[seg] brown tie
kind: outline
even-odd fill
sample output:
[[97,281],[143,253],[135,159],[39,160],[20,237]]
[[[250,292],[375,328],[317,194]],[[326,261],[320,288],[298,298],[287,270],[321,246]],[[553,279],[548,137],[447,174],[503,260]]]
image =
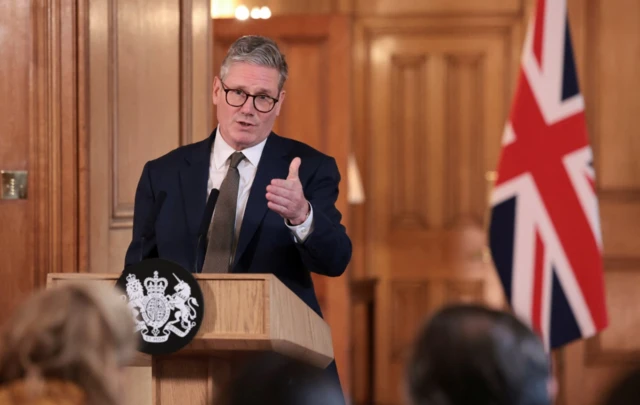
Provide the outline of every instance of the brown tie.
[[216,206],[214,215],[208,233],[208,242],[206,254],[202,270],[203,273],[228,273],[231,265],[235,227],[236,210],[240,176],[237,166],[245,157],[241,152],[234,152],[230,158],[230,165],[227,173],[220,187],[220,192]]

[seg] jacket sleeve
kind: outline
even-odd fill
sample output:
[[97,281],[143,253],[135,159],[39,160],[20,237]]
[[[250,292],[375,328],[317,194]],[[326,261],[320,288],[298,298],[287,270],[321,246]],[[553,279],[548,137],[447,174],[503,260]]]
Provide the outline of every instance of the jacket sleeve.
[[319,274],[335,277],[341,275],[346,269],[352,254],[352,245],[345,228],[341,223],[342,216],[335,205],[339,192],[340,175],[335,159],[331,158],[322,162],[305,188],[305,196],[313,208],[313,230],[303,243],[296,243],[303,262],[309,270]]
[[155,198],[152,186],[149,165],[148,161],[144,167],[136,190],[134,206],[133,228],[132,239],[126,253],[125,260],[125,267],[139,262],[145,259],[158,257],[155,235],[155,230],[149,228],[155,226],[152,224],[147,224],[149,216],[150,216],[155,202]]

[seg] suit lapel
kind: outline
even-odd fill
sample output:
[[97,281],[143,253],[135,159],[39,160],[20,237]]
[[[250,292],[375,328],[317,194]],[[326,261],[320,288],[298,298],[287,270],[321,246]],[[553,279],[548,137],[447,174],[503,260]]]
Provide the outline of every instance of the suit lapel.
[[242,222],[240,233],[235,254],[234,264],[238,264],[238,259],[242,256],[268,210],[266,196],[266,188],[274,178],[287,178],[289,163],[286,158],[287,153],[286,142],[275,134],[271,133],[265,145],[250,192]]
[[211,148],[215,134],[215,130],[211,137],[197,144],[191,156],[185,158],[187,165],[180,172],[180,179],[181,189],[185,207],[188,226],[191,234],[196,235],[198,231],[206,205],[207,195],[207,185],[209,174],[209,168]]

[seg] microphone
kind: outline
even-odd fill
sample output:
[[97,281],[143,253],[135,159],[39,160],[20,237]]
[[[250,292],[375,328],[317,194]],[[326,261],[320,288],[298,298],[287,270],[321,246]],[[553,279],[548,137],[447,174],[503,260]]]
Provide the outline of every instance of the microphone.
[[145,241],[155,235],[155,223],[167,196],[167,193],[164,191],[160,191],[157,197],[154,205],[151,212],[148,217],[146,222],[144,225],[140,239],[140,244],[139,259],[140,263],[143,259]]
[[215,188],[211,190],[200,226],[198,233],[198,239],[196,247],[194,269],[194,273],[198,273],[198,267],[200,256],[200,246],[203,236],[207,234],[212,218],[215,207],[219,194],[219,190]]

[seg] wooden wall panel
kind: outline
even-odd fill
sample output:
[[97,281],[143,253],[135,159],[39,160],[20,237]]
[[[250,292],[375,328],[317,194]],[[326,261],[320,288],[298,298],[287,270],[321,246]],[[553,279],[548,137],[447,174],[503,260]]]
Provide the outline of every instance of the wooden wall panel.
[[132,227],[133,204],[137,183],[144,163],[180,146],[180,83],[180,3],[174,0],[166,0],[149,2],[144,0],[120,0],[112,3],[114,19],[110,20],[110,49],[113,63],[108,72],[110,123],[111,164],[113,175],[109,183],[112,190],[113,208],[112,227]]
[[606,258],[640,258],[640,239],[638,235],[640,232],[640,189],[636,193],[616,193],[612,194],[605,192],[601,192],[600,197],[600,203],[601,225]]
[[286,85],[286,97],[281,114],[274,128],[275,132],[280,133],[284,136],[294,136],[298,139],[320,150],[327,150],[326,125],[328,121],[327,113],[328,109],[323,103],[327,93],[327,84],[321,72],[326,71],[327,66],[326,53],[327,44],[320,41],[309,41],[292,39],[282,41],[282,51],[286,55],[289,66],[289,79]]
[[364,260],[367,273],[381,279],[377,295],[376,342],[376,400],[382,403],[401,403],[403,371],[407,352],[419,325],[435,310],[447,303],[467,301],[503,306],[502,293],[494,271],[486,260],[484,220],[487,196],[486,173],[494,169],[503,126],[509,104],[513,64],[512,45],[521,34],[519,16],[507,17],[460,17],[388,19],[384,18],[363,19],[356,27],[356,78],[355,93],[358,115],[355,150],[365,176],[366,203],[363,225]]
[[409,348],[413,342],[419,329],[433,312],[445,304],[462,302],[477,303],[484,301],[485,291],[484,281],[480,279],[435,279],[426,281],[418,279],[413,280],[391,281],[390,286],[390,291],[393,316],[390,329],[392,346],[391,355],[395,361],[401,361],[405,359]]
[[0,101],[0,170],[28,170],[27,200],[0,200],[0,246],[3,286],[0,290],[0,303],[5,310],[0,316],[0,324],[10,315],[12,309],[31,293],[33,289],[43,285],[47,272],[76,272],[82,246],[79,241],[78,166],[78,119],[76,107],[77,72],[83,68],[76,65],[74,57],[77,51],[76,36],[83,32],[74,18],[84,10],[72,1],[43,1],[32,4],[28,2],[1,1],[2,11],[0,18],[0,50],[1,62],[0,91],[4,96]]
[[[640,140],[637,135],[637,121],[635,117],[640,100],[638,92],[620,90],[638,88],[640,81],[637,73],[638,55],[640,51],[640,28],[637,23],[637,17],[640,13],[640,2],[618,0],[613,2],[586,1],[584,6],[596,8],[588,11],[590,15],[590,33],[597,35],[596,48],[586,50],[593,65],[587,68],[594,81],[590,84],[598,86],[592,90],[590,106],[599,106],[591,115],[591,130],[597,138],[597,161],[598,185],[603,191],[618,190],[640,190]],[[604,53],[595,53],[600,49]]]
[[159,359],[155,361],[155,368],[153,378],[153,387],[155,403],[158,405],[166,405],[178,403],[199,404],[209,404],[214,403],[209,386],[209,360],[200,358],[186,358],[178,362],[174,360],[170,361],[163,361]]
[[433,287],[429,281],[418,280],[416,281],[402,281],[392,282],[390,286],[390,301],[392,306],[392,310],[395,315],[392,320],[390,329],[392,346],[391,349],[391,356],[396,360],[401,360],[406,354],[407,349],[411,344],[416,333],[419,327],[423,322],[425,316],[434,305],[433,301],[433,296],[430,294]]
[[482,133],[483,111],[478,107],[478,100],[482,100],[492,84],[486,82],[486,62],[484,54],[472,54],[465,55],[452,55],[447,58],[447,87],[446,91],[447,115],[447,129],[450,135],[445,138],[445,167],[450,179],[445,188],[445,211],[442,217],[449,228],[467,223],[482,224],[484,204],[486,199],[483,172],[484,158],[483,143],[487,136]]
[[433,0],[429,1],[417,0],[354,0],[356,13],[359,15],[373,15],[388,16],[392,15],[427,14],[513,14],[520,11],[522,0],[486,0],[478,1],[456,0]]
[[391,60],[391,85],[398,90],[391,95],[392,99],[389,104],[391,119],[390,126],[397,129],[397,134],[403,134],[397,138],[398,142],[392,142],[390,151],[395,161],[388,167],[398,181],[391,184],[392,205],[391,209],[392,227],[401,227],[426,228],[428,224],[428,211],[423,203],[426,192],[425,187],[415,188],[416,184],[427,177],[427,166],[423,156],[427,151],[425,139],[422,135],[425,129],[427,119],[421,112],[425,110],[426,101],[424,97],[427,84],[433,85],[426,77],[427,65],[427,58],[423,55],[394,55]]
[[[31,59],[29,48],[33,38],[28,23],[31,17],[31,11],[28,3],[11,2],[5,5],[0,17],[0,94],[4,95],[0,100],[0,170],[28,170],[30,161],[29,112],[29,66]],[[34,263],[26,247],[32,245],[33,237],[32,232],[27,232],[32,218],[31,211],[33,205],[32,200],[0,200],[0,253],[2,257],[1,273],[4,281],[0,294],[0,305],[6,309],[0,316],[0,323],[7,319],[9,313],[32,288],[34,281]],[[31,199],[35,190],[30,188],[28,194]]]
[[90,81],[88,85],[89,113],[89,157],[90,163],[89,196],[90,261],[88,270],[94,272],[121,272],[127,247],[130,243],[135,191],[144,164],[184,144],[206,138],[211,131],[210,104],[210,29],[209,5],[207,0],[118,1],[92,0],[88,17],[89,31],[87,42]]
[[151,367],[126,367],[123,373],[125,381],[131,382],[135,382],[135,385],[131,384],[124,384],[122,391],[123,401],[124,405],[153,405],[153,380]]
[[228,0],[213,0],[214,10],[217,17],[232,17],[236,6],[242,4],[250,8],[268,6],[274,15],[283,15],[331,13],[343,13],[354,14],[358,16],[389,16],[427,14],[449,15],[460,14],[495,14],[515,14],[521,12],[523,0],[479,0],[475,1],[459,0],[432,0],[428,1],[420,0],[246,0],[242,1]]
[[250,8],[268,6],[274,16],[333,13],[350,14],[357,16],[385,16],[434,15],[477,15],[500,14],[504,15],[520,13],[526,0],[479,0],[475,1],[459,0],[432,0],[428,1],[420,0],[242,0],[213,0],[213,12],[216,18],[226,18],[234,16],[235,7],[241,4]]
[[34,190],[32,196],[35,203],[34,220],[35,224],[33,245],[36,249],[36,286],[43,285],[47,272],[77,272],[80,248],[83,242],[79,240],[79,209],[78,182],[80,177],[78,164],[80,153],[78,142],[81,130],[76,98],[79,91],[79,73],[81,67],[76,64],[75,58],[77,46],[76,37],[85,29],[76,25],[76,14],[82,11],[73,1],[55,2],[41,2],[33,10],[34,26],[33,32],[34,43],[32,87],[29,88],[31,125],[30,130],[32,160],[30,164],[32,186]]
[[636,311],[625,310],[625,308],[638,308],[637,287],[640,283],[640,259],[637,263],[638,267],[620,270],[609,267],[606,274],[607,292],[607,301],[609,308],[614,309],[610,314],[610,327],[600,334],[593,346],[589,359],[591,363],[600,363],[596,357],[601,360],[608,358],[614,362],[625,362],[629,361],[640,362],[640,342],[637,338],[637,332],[640,328],[640,314]]
[[605,2],[600,0],[574,0],[569,2],[569,8],[581,87],[585,95],[587,123],[594,154],[604,248],[605,279],[610,325],[603,333],[591,339],[574,343],[564,350],[560,377],[563,404],[581,403],[587,405],[595,404],[614,381],[631,367],[640,366],[640,351],[634,340],[640,329],[640,309],[633,286],[637,284],[640,270],[640,246],[637,235],[640,224],[640,184],[638,180],[640,148],[635,132],[636,114],[640,101],[635,93],[627,90],[637,82],[637,75],[633,67],[638,64],[639,29],[633,17],[640,11],[640,4],[633,1],[618,0]]

